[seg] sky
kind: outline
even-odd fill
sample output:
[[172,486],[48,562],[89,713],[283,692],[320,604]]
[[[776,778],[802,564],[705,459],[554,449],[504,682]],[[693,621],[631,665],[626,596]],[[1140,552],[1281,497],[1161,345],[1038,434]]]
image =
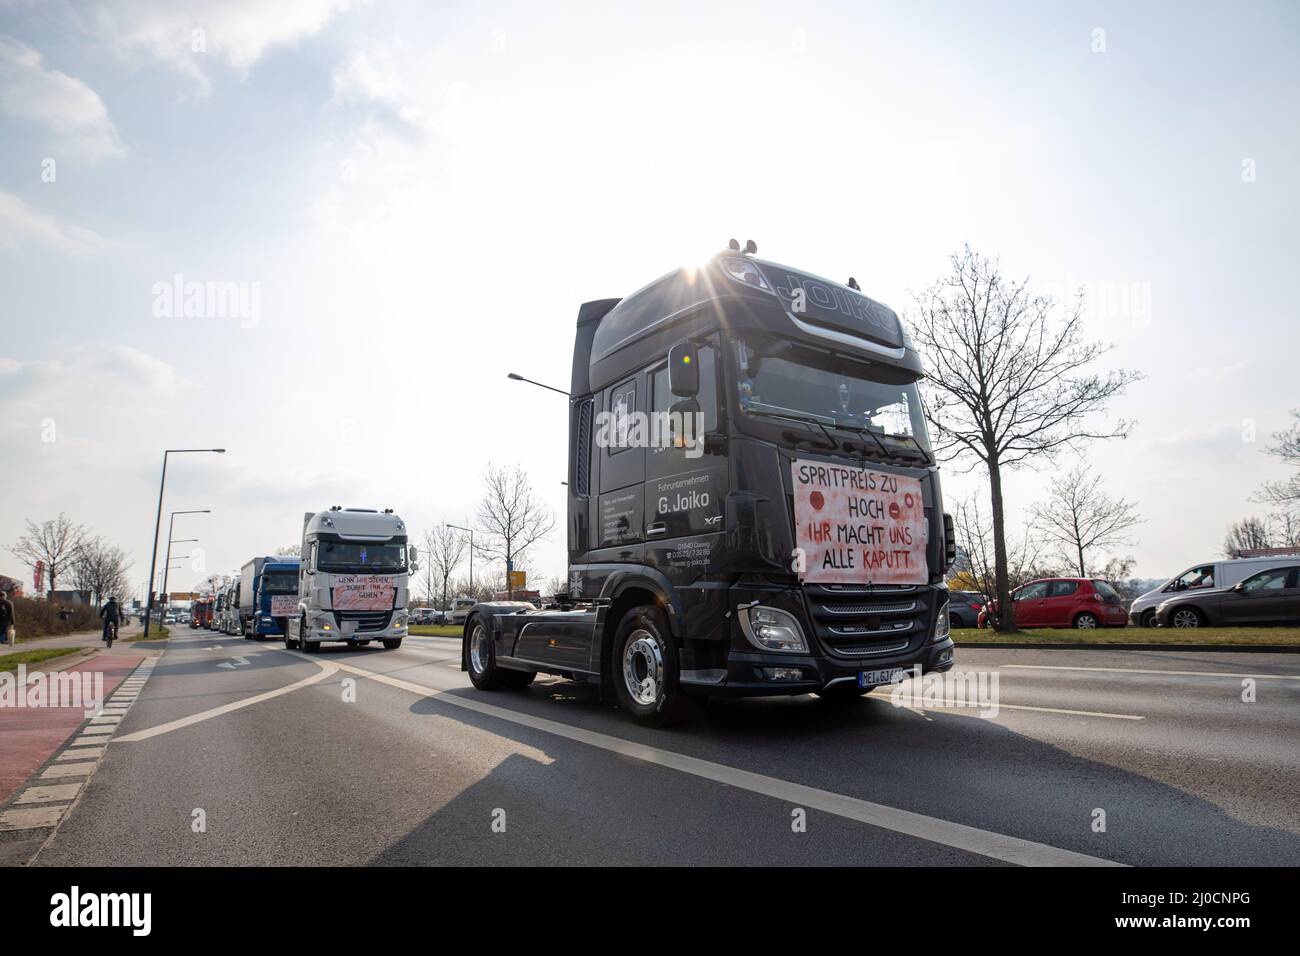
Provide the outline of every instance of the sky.
[[[966,242],[1039,290],[1065,299],[1084,289],[1089,336],[1115,345],[1100,365],[1144,373],[1111,411],[1137,423],[1128,439],[1083,449],[1112,495],[1132,500],[1143,518],[1124,547],[1140,577],[1167,576],[1219,553],[1228,523],[1265,509],[1250,499],[1262,482],[1286,473],[1263,449],[1300,401],[1294,370],[1300,343],[1291,280],[1300,251],[1300,8],[1290,3],[1098,3],[520,3],[0,0],[0,548],[13,544],[27,520],[66,514],[129,551],[140,587],[146,579],[164,447],[227,447],[227,454],[173,456],[164,509],[211,513],[177,518],[176,537],[201,539],[170,580],[174,591],[300,539],[302,513],[335,505],[397,509],[416,533],[441,521],[472,524],[487,464],[523,466],[560,521],[528,561],[533,581],[564,573],[566,411],[563,397],[506,379],[507,371],[565,387],[579,303],[629,293],[670,269],[752,237],[762,256],[828,276],[856,276],[865,292],[903,312]],[[1070,456],[1010,475],[1005,491],[1014,528]],[[166,295],[177,280],[236,293],[194,315]],[[944,466],[947,498],[988,494],[983,475]],[[0,573],[29,580],[18,559],[0,549]]]

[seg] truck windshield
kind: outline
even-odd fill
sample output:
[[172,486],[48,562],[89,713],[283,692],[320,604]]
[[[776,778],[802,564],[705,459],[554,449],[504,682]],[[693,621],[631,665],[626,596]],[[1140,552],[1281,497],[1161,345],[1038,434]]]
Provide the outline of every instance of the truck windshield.
[[263,574],[262,585],[262,591],[266,594],[296,594],[298,589],[298,580],[296,575],[291,572],[273,572]]
[[319,543],[317,555],[317,570],[328,572],[353,573],[400,573],[406,571],[405,546],[390,544],[323,541]]
[[847,364],[831,355],[778,340],[744,340],[738,344],[739,357],[737,385],[739,405],[748,414],[780,415],[784,411],[796,419],[811,416],[828,425],[866,432],[930,454],[930,447],[921,404],[914,380],[887,381],[892,371],[882,366],[877,372],[857,363]]

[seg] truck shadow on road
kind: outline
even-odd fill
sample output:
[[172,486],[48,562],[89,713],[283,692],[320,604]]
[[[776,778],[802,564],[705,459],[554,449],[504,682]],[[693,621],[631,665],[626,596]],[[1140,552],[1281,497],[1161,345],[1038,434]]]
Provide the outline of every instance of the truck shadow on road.
[[[1027,726],[1050,737],[1070,733],[1075,753],[996,721],[952,712],[916,712],[873,697],[836,704],[810,697],[710,701],[698,717],[683,727],[657,731],[633,724],[589,685],[558,681],[535,684],[525,691],[482,694],[464,688],[415,702],[411,713],[440,715],[546,753],[554,762],[539,770],[557,791],[593,786],[593,778],[565,779],[576,771],[603,778],[616,771],[634,781],[644,774],[675,774],[684,793],[717,789],[721,785],[623,756],[444,702],[447,697],[469,697],[475,701],[822,790],[1133,865],[1300,865],[1300,825],[1294,792],[1277,785],[1282,768],[1259,764],[1240,766],[1192,761],[1173,744],[1157,755],[1129,739],[1133,726],[1099,726],[1096,718],[1035,714]],[[861,836],[865,863],[881,863],[869,854],[871,827],[852,822]],[[935,845],[911,841],[924,849],[914,863],[943,862]],[[443,809],[420,827],[437,832]],[[572,766],[577,751],[585,752],[577,767]],[[1222,806],[1200,793],[1213,793]]]

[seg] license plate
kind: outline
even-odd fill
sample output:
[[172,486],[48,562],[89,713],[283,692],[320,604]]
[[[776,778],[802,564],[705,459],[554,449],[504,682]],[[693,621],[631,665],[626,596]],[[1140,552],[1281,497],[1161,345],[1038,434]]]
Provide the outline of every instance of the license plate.
[[902,675],[907,672],[901,668],[891,668],[879,670],[863,671],[859,673],[858,683],[860,688],[890,684],[894,681],[896,675]]

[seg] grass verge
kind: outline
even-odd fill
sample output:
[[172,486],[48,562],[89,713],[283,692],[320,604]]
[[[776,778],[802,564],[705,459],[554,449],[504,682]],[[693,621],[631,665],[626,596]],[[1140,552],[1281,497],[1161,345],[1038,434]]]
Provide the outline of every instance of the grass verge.
[[1030,629],[1007,635],[988,630],[965,628],[952,630],[953,640],[960,645],[977,646],[983,643],[1058,643],[1063,644],[1084,643],[1100,645],[1137,643],[1157,644],[1270,645],[1300,646],[1300,628],[1288,627],[1208,627],[1191,629],[1126,627],[1089,630],[1066,629]]
[[461,625],[411,625],[408,630],[409,634],[413,636],[460,637],[463,632]]
[[45,648],[22,651],[0,656],[0,671],[15,671],[20,664],[25,664],[29,665],[79,652],[83,648],[71,647],[63,648]]

